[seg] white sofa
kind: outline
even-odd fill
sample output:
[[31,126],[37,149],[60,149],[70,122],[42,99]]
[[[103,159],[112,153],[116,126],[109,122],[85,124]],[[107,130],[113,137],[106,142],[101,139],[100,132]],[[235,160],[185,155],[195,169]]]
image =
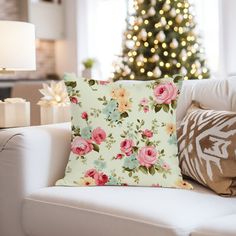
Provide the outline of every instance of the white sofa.
[[[231,236],[236,236],[236,198],[223,198],[196,183],[192,182],[195,189],[191,191],[174,189],[143,187],[84,187],[80,188],[62,187],[53,187],[54,182],[62,177],[68,158],[70,146],[70,124],[65,123],[56,125],[0,130],[0,236],[122,236],[177,236],[204,236],[208,235]],[[182,119],[192,100],[196,100],[208,107],[220,110],[231,110],[236,111],[236,80],[219,80],[193,81],[185,83],[178,108],[178,122]]]

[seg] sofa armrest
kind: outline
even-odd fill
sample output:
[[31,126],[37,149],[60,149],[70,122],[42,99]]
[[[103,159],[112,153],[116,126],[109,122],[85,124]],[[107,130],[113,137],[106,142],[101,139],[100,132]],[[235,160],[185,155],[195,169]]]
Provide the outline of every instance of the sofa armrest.
[[10,129],[0,131],[0,235],[8,236],[19,236],[21,231],[20,220],[22,200],[29,194],[37,189],[53,185],[59,178],[63,177],[66,164],[69,156],[70,146],[70,139],[71,135],[69,123],[64,123],[62,124],[33,127]]

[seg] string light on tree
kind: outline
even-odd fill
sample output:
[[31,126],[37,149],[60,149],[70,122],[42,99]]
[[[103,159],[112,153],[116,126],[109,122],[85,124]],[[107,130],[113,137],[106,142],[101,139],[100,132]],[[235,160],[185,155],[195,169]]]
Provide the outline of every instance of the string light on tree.
[[209,78],[210,72],[206,64],[204,57],[204,52],[195,29],[196,25],[193,15],[191,14],[193,7],[189,4],[188,0],[134,0],[134,10],[127,20],[127,28],[124,39],[123,50],[120,60],[121,62],[119,66],[114,66],[114,72],[112,76],[114,80],[127,79],[133,80],[158,79],[165,77],[170,77],[176,74],[182,74],[185,79],[200,79]]

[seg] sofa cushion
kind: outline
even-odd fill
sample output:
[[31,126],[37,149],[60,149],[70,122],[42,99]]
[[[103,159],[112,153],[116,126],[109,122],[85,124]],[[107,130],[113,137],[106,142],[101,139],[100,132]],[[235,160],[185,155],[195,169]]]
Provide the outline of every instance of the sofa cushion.
[[70,186],[105,185],[155,186],[181,188],[192,187],[183,181],[177,157],[178,153],[176,129],[176,108],[182,82],[182,77],[167,78],[156,81],[144,81],[138,84],[134,83],[125,84],[110,83],[102,81],[89,80],[85,80],[69,74],[65,76],[65,82],[71,102],[72,126],[72,138],[70,158],[65,173],[65,177],[57,182],[56,185]]
[[225,215],[236,213],[236,198],[223,198],[216,195],[212,192],[198,185],[194,184],[194,190],[186,190],[162,188],[134,187],[85,187],[81,188],[65,187],[51,187],[42,189],[29,196],[24,202],[23,211],[23,225],[27,235],[42,236],[76,236],[80,235],[85,236],[97,235],[102,236],[119,236],[123,235],[136,236],[146,235],[151,236],[161,235],[170,236],[185,236],[189,235],[191,231],[211,219]]
[[236,234],[236,214],[232,214],[232,215],[223,216],[206,222],[205,224],[198,228],[194,230],[194,232],[190,235],[193,236],[235,236]]

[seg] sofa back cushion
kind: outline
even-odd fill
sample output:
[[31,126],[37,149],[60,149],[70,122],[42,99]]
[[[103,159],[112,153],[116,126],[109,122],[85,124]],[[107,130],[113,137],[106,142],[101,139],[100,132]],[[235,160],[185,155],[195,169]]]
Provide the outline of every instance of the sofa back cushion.
[[211,109],[217,110],[236,111],[236,80],[232,79],[223,80],[215,79],[209,79],[205,80],[191,80],[183,82],[182,91],[180,95],[178,104],[177,109],[177,122],[178,126],[183,119],[187,112],[187,110],[193,101],[199,102],[202,105]]

